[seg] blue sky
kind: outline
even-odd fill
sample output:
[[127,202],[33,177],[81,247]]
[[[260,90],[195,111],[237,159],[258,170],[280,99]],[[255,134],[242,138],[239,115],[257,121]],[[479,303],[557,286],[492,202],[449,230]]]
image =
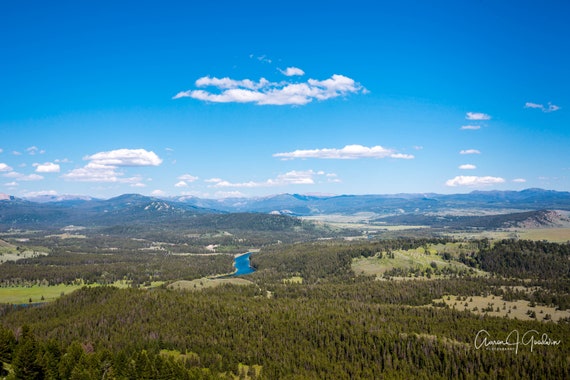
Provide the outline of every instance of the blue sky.
[[0,3],[0,192],[20,196],[73,194],[110,197],[125,193],[167,196],[191,195],[200,197],[259,196],[282,193],[327,194],[462,193],[477,190],[517,190],[533,187],[570,191],[570,23],[570,4],[566,1],[313,1],[265,2],[247,1],[111,1],[5,1]]

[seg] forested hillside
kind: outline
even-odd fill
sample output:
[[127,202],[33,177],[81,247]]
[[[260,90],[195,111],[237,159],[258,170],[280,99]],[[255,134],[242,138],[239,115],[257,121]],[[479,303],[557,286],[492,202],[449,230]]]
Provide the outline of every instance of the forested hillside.
[[[258,271],[246,277],[252,285],[224,285],[217,288],[187,291],[170,289],[165,285],[177,279],[187,279],[227,272],[232,258],[226,255],[178,256],[127,254],[57,253],[2,265],[2,286],[67,282],[75,276],[99,286],[87,287],[40,306],[20,307],[6,305],[0,309],[0,360],[9,378],[90,379],[172,378],[189,379],[249,378],[270,379],[293,378],[521,378],[569,378],[570,318],[562,319],[556,323],[539,314],[542,305],[562,309],[570,308],[568,292],[570,277],[564,263],[568,261],[569,245],[511,240],[456,242],[450,239],[401,239],[368,242],[326,241],[271,245],[252,255],[252,264]],[[358,258],[391,257],[394,252],[410,250],[425,255],[437,253],[445,263],[467,263],[474,268],[488,270],[489,276],[452,273],[432,278],[413,275],[410,280],[382,280],[354,273],[351,263]],[[450,295],[464,299],[484,296],[501,305],[503,300],[524,300],[535,304],[536,316],[525,321],[504,317],[492,317],[433,301]],[[131,289],[121,289],[108,285],[121,276],[131,280]],[[163,286],[148,290],[137,287],[153,278],[165,281]],[[511,342],[500,347],[485,346],[481,331],[488,340]],[[516,258],[519,266],[503,264],[507,257]],[[520,340],[516,347],[512,339],[518,333]]]

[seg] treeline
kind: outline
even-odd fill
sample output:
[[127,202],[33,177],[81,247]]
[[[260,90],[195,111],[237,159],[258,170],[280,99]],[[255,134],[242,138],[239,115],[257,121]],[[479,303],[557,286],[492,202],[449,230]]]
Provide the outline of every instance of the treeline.
[[233,255],[204,255],[178,256],[162,252],[129,254],[125,253],[103,254],[88,253],[80,254],[54,250],[50,255],[4,263],[1,266],[0,286],[11,286],[72,284],[81,279],[85,284],[111,284],[118,280],[128,280],[135,286],[152,281],[169,281],[181,279],[190,280],[206,276],[229,272],[233,271]]
[[[182,378],[219,378],[239,373],[240,364],[261,366],[261,373],[249,375],[265,379],[300,378],[472,378],[491,377],[514,378],[568,378],[567,355],[570,345],[564,338],[570,334],[570,326],[565,324],[514,321],[501,318],[484,318],[448,309],[413,307],[353,298],[365,287],[347,284],[340,288],[327,283],[303,287],[311,289],[306,296],[279,291],[274,298],[267,298],[259,288],[230,286],[198,292],[182,292],[159,289],[151,291],[105,287],[83,289],[46,306],[10,312],[2,318],[3,328],[0,333],[0,356],[17,373],[24,368],[34,368],[38,376],[57,379],[75,378],[90,379],[166,378],[177,370]],[[523,332],[534,329],[561,343],[551,346],[520,346],[517,354],[511,351],[488,351],[474,347],[475,336],[483,328],[499,340],[512,330]],[[165,355],[165,351],[183,353],[179,359]]]
[[476,260],[482,269],[508,277],[531,278],[541,279],[554,278],[570,278],[570,243],[563,244],[551,243],[543,241],[519,240],[510,239],[496,242],[487,249],[480,250],[476,256]]
[[435,228],[471,229],[475,228],[480,229],[493,229],[513,227],[520,223],[531,221],[541,224],[548,224],[548,215],[552,211],[543,210],[504,214],[473,216],[442,215],[435,217],[433,215],[417,214],[409,214],[383,217],[372,221],[377,222],[387,223],[395,225],[423,225]]
[[399,238],[399,239],[382,240],[371,242],[359,242],[325,241],[284,245],[277,245],[266,247],[259,253],[251,256],[251,265],[260,271],[256,276],[274,280],[285,279],[292,276],[301,276],[306,283],[313,283],[323,281],[329,281],[348,280],[354,278],[354,274],[351,268],[352,259],[359,257],[370,257],[383,252],[390,252],[394,250],[400,250],[415,249],[430,244],[443,244],[452,241],[444,238],[418,239]]

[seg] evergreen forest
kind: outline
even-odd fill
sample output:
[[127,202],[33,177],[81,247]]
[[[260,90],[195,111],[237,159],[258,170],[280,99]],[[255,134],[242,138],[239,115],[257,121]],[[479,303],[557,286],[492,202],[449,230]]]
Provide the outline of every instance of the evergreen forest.
[[[130,239],[125,240],[124,250],[86,252],[40,240],[50,254],[1,263],[0,288],[52,286],[59,284],[84,284],[80,289],[58,297],[55,301],[24,304],[3,304],[0,308],[0,378],[15,379],[389,379],[570,378],[570,319],[550,320],[539,308],[570,309],[570,244],[517,240],[482,240],[458,241],[447,237],[399,238],[352,241],[337,239],[299,241],[295,243],[263,244],[250,258],[254,273],[243,277],[247,284],[226,283],[212,288],[175,288],[177,280],[215,279],[232,272],[233,255],[224,253],[181,255],[166,251],[142,252],[128,248]],[[484,296],[498,300],[528,302],[535,306],[534,317],[525,320],[477,313],[434,300],[451,296],[467,299]],[[403,251],[438,258],[429,266],[395,267],[379,276],[354,272],[354,260],[393,260]],[[119,279],[129,286],[115,286]]]

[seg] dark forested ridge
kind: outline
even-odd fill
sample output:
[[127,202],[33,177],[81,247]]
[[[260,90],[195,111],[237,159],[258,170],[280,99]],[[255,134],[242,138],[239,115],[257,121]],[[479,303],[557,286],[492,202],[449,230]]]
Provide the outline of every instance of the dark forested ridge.
[[527,225],[538,227],[555,225],[559,219],[565,219],[564,217],[560,217],[557,213],[549,210],[530,211],[492,215],[472,216],[442,215],[409,214],[385,217],[376,219],[372,222],[379,222],[388,224],[403,225],[423,225],[435,228],[460,229],[470,229],[474,228],[483,229],[493,229],[517,227],[523,227]]

